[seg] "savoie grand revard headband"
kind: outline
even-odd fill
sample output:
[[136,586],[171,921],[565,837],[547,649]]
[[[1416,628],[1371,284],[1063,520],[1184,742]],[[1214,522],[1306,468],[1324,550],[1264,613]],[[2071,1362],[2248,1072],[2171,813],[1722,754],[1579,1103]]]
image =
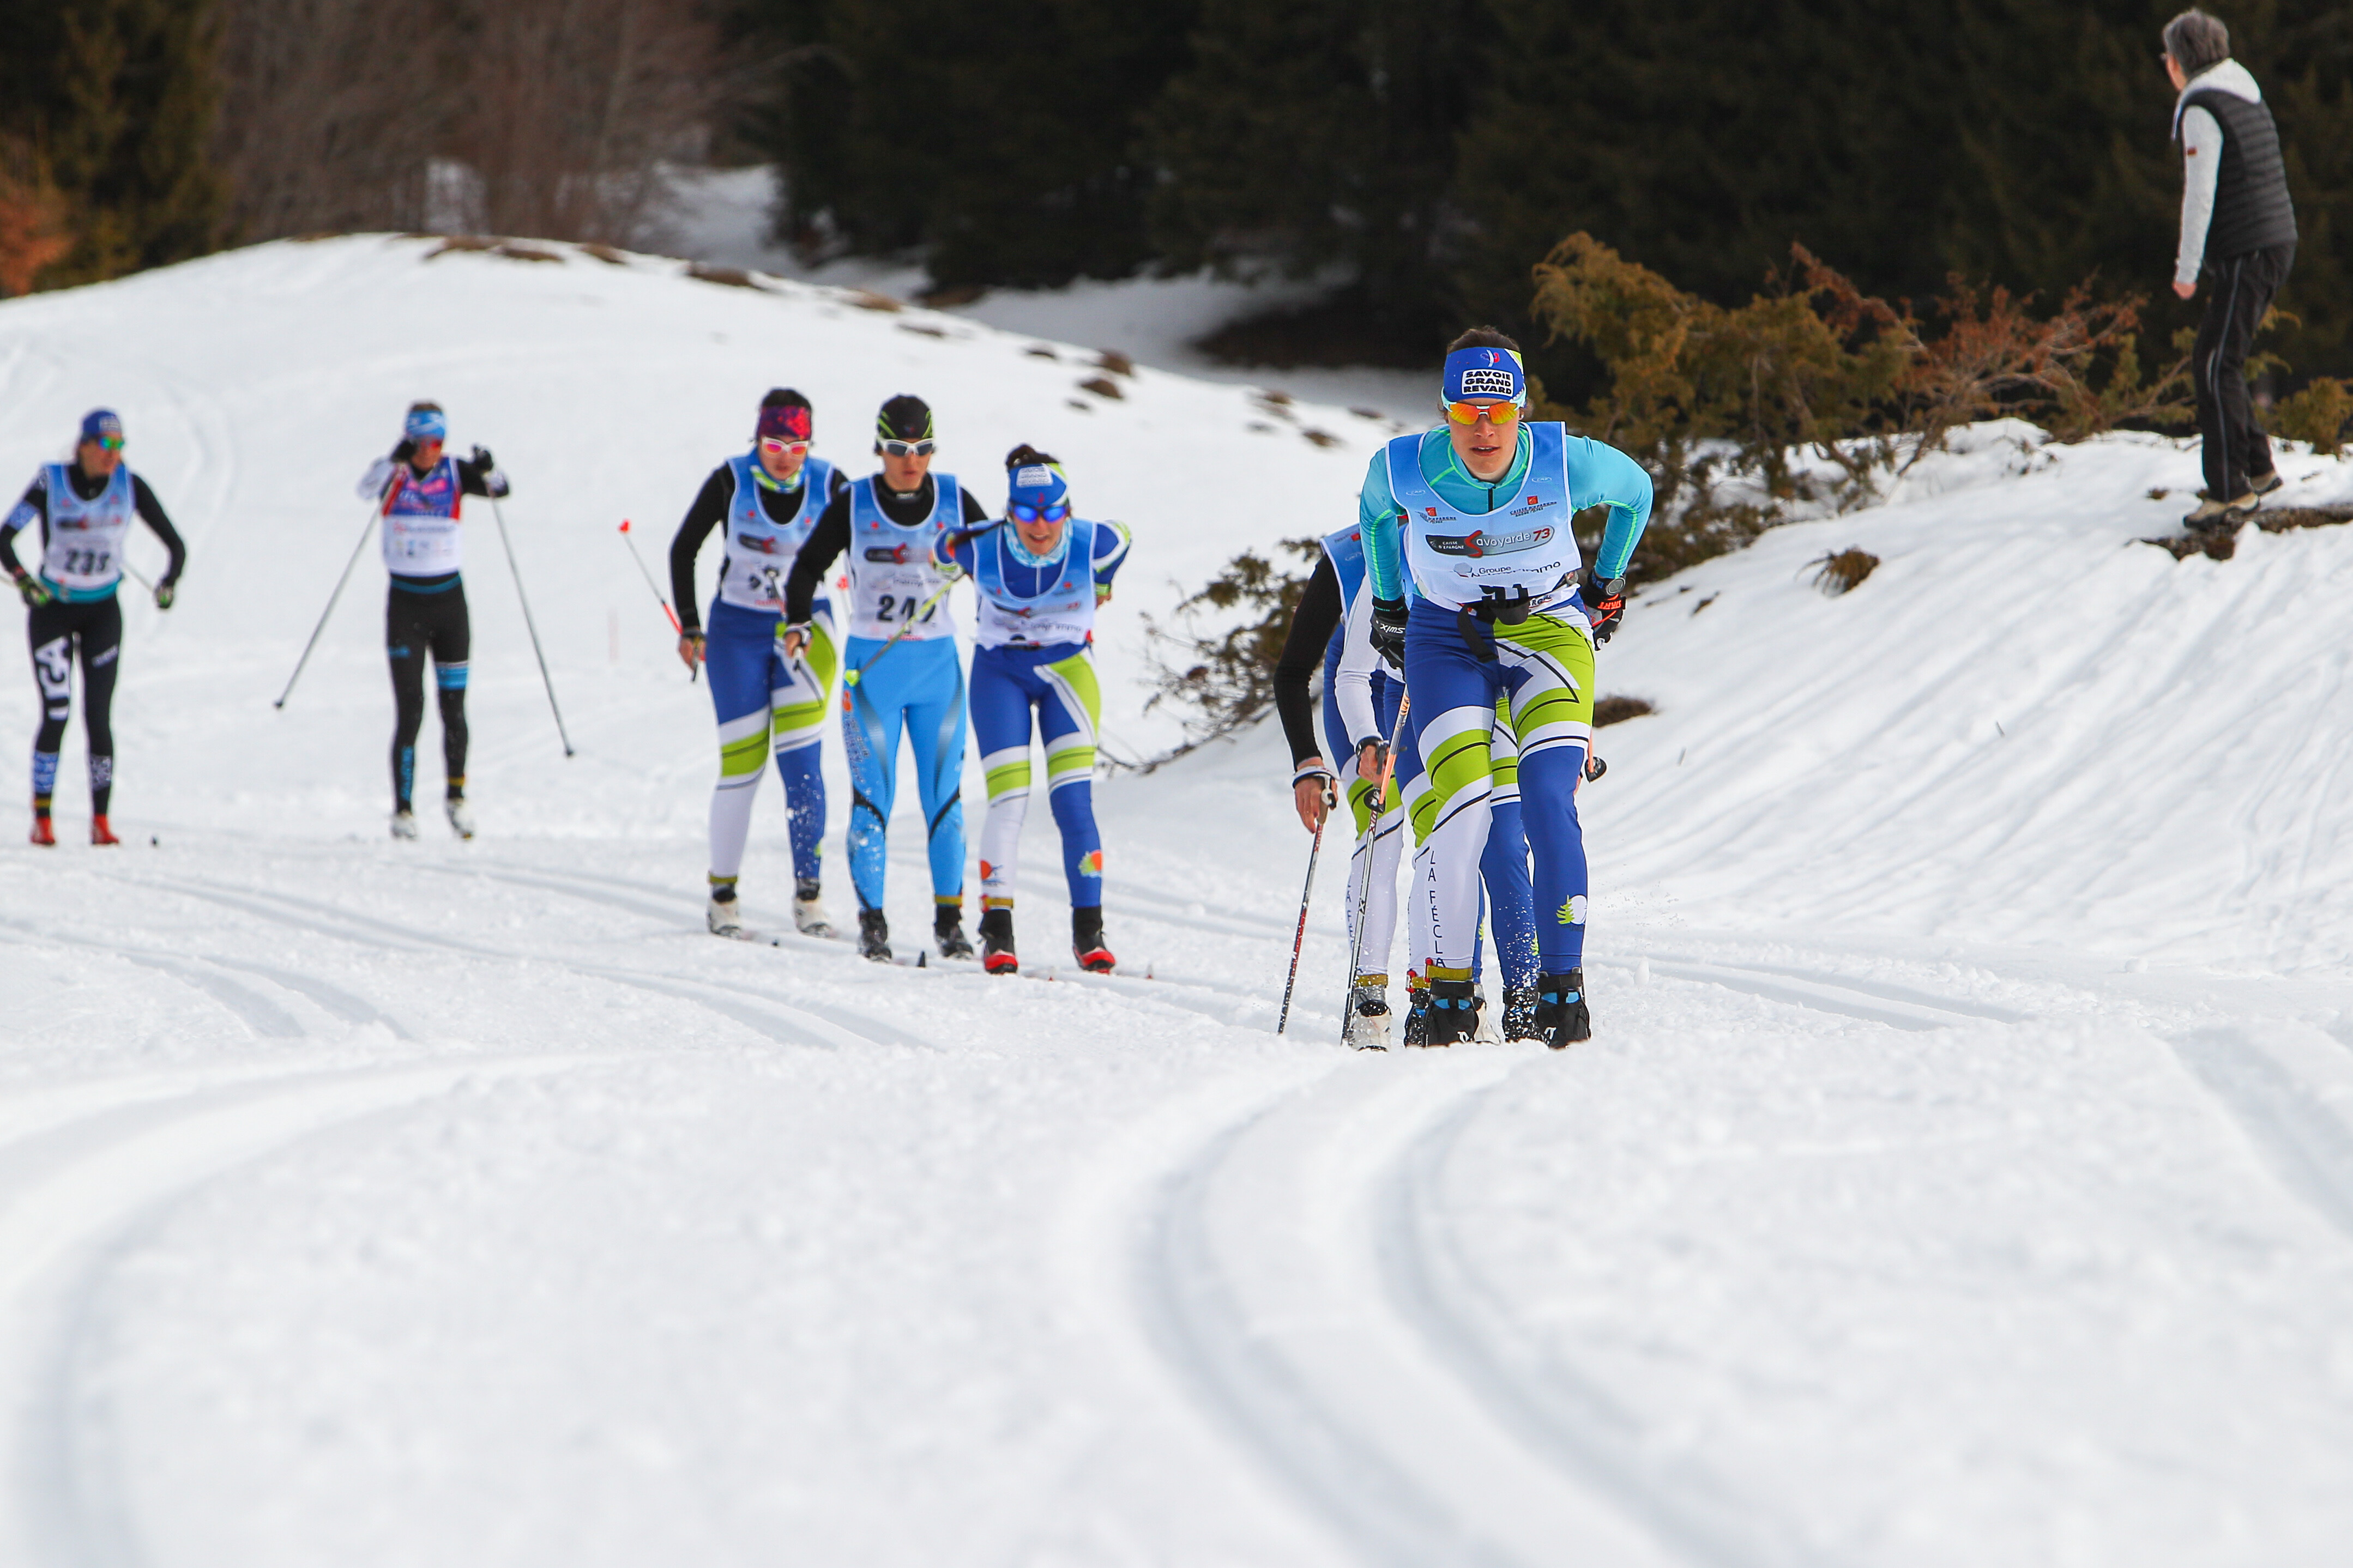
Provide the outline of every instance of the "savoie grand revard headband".
[[1514,351],[1487,347],[1468,347],[1452,352],[1445,359],[1440,403],[1448,404],[1474,400],[1504,400],[1524,407],[1527,398],[1527,383],[1521,356]]

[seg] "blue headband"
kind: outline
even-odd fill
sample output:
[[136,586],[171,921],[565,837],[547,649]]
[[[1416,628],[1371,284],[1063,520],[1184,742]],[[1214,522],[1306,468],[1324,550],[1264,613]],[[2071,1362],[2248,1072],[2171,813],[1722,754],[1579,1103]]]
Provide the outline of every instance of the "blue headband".
[[404,424],[404,435],[414,442],[427,439],[446,440],[448,426],[445,413],[433,409],[418,409],[408,412]]
[[122,435],[122,427],[118,415],[113,410],[100,408],[88,413],[81,423],[80,438],[86,441],[110,437],[120,438]]
[[1473,400],[1504,400],[1524,405],[1528,393],[1520,355],[1513,351],[1474,346],[1451,352],[1444,361],[1442,403]]

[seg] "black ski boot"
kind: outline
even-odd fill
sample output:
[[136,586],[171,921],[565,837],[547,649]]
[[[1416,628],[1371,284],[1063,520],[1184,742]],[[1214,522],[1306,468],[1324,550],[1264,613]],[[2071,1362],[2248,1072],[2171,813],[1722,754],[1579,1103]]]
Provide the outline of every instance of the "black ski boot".
[[962,926],[960,905],[942,903],[935,907],[935,942],[943,960],[970,960],[974,955],[974,949]]
[[1111,973],[1115,965],[1115,958],[1105,946],[1101,907],[1072,908],[1073,953],[1082,969],[1091,973]]
[[1008,908],[984,909],[978,924],[983,964],[987,973],[1013,974],[1018,972],[1018,962],[1016,954],[1011,909]]
[[1546,1032],[1537,1021],[1538,994],[1534,986],[1514,987],[1506,985],[1504,994],[1503,1032],[1505,1041],[1536,1040],[1544,1038]]
[[874,962],[886,963],[892,961],[893,955],[889,942],[888,923],[883,911],[878,909],[861,909],[860,912],[860,956]]
[[1430,1013],[1429,993],[1426,986],[1409,986],[1408,1010],[1402,1031],[1402,1045],[1408,1047],[1427,1047],[1430,1043]]
[[1432,980],[1430,986],[1430,1018],[1428,1044],[1432,1047],[1443,1047],[1472,1038],[1477,1027],[1476,988],[1472,981],[1466,980]]
[[1536,1021],[1550,1048],[1558,1049],[1592,1038],[1591,1026],[1581,968],[1560,974],[1539,975],[1537,984]]

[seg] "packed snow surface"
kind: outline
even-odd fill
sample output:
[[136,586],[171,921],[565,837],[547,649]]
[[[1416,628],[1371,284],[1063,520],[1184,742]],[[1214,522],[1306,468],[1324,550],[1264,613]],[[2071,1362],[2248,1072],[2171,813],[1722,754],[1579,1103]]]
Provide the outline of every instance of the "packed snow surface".
[[[1289,1036],[1272,1033],[1307,851],[1273,729],[1099,784],[1115,977],[1071,973],[1051,823],[1033,812],[1018,919],[1028,977],[863,963],[840,942],[717,942],[700,927],[713,724],[617,531],[623,518],[658,574],[674,521],[773,384],[814,396],[820,452],[862,471],[868,410],[904,389],[938,407],[945,468],[997,503],[1000,453],[1029,439],[1066,460],[1082,510],[1130,522],[1135,551],[1100,631],[1109,753],[1138,759],[1178,738],[1147,697],[1145,626],[1238,551],[1338,526],[1386,425],[1145,369],[1101,395],[1091,353],[799,284],[725,288],[651,258],[523,260],[366,238],[272,246],[0,309],[0,476],[58,457],[86,406],[109,404],[192,549],[176,609],[127,593],[113,850],[84,846],[79,739],[68,744],[57,849],[0,853],[0,1564],[2329,1564],[2353,1538],[2353,704],[2343,627],[2353,532],[2248,533],[2227,563],[2137,544],[2189,505],[2195,454],[2146,436],[2053,447],[2014,425],[1978,428],[1862,512],[1791,526],[1641,595],[1600,678],[1657,710],[1601,733],[1609,772],[1580,802],[1596,867],[1590,1046],[1341,1051],[1340,856],[1326,850]],[[491,516],[469,506],[477,840],[388,841],[381,567],[369,552],[285,710],[271,707],[364,523],[351,486],[422,395],[514,476],[504,514],[577,755],[563,756]],[[744,889],[758,921],[788,926],[782,799],[765,785]],[[929,924],[913,816],[902,816],[889,906],[905,955]],[[2344,469],[2285,452],[2290,500],[2344,500]],[[1818,593],[1810,563],[1852,546],[1880,563],[1847,595]],[[0,682],[0,734],[33,730],[33,686]]]

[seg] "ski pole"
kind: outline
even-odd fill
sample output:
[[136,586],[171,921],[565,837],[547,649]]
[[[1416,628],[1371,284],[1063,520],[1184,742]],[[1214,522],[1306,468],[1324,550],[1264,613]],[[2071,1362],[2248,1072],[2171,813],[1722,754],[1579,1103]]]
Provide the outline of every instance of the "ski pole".
[[[662,594],[636,548],[630,531],[631,522],[626,519],[620,522],[618,531],[627,548],[674,631],[682,637],[684,634],[681,623],[670,603]],[[699,668],[690,667],[691,683],[699,679]]]
[[1363,956],[1364,931],[1367,917],[1370,887],[1382,814],[1394,776],[1397,742],[1402,736],[1410,710],[1410,692],[1401,698],[1399,711],[1387,747],[1379,786],[1368,801],[1368,822],[1365,841],[1366,856],[1366,874],[1357,898],[1347,979],[1347,998],[1343,1009],[1344,1028],[1343,1044],[1347,1042],[1347,1026],[1353,1021],[1354,992]]
[[364,530],[285,688],[272,706],[282,710],[323,630],[356,563],[364,550],[378,517],[377,503],[372,500]]
[[1336,803],[1334,792],[1327,786],[1324,795],[1324,811],[1319,817],[1314,833],[1310,857],[1294,938],[1294,944],[1278,1022],[1277,1035],[1283,1035],[1298,970],[1324,829]]
[[845,686],[855,688],[867,671],[914,628],[932,610],[955,584],[955,579],[949,579],[903,621],[902,626],[872,655],[859,667],[846,672],[843,678]]
[[518,597],[539,665],[565,756],[570,757],[575,753],[564,723],[521,578],[520,572],[500,507],[495,498],[491,498],[491,504],[518,593]]

